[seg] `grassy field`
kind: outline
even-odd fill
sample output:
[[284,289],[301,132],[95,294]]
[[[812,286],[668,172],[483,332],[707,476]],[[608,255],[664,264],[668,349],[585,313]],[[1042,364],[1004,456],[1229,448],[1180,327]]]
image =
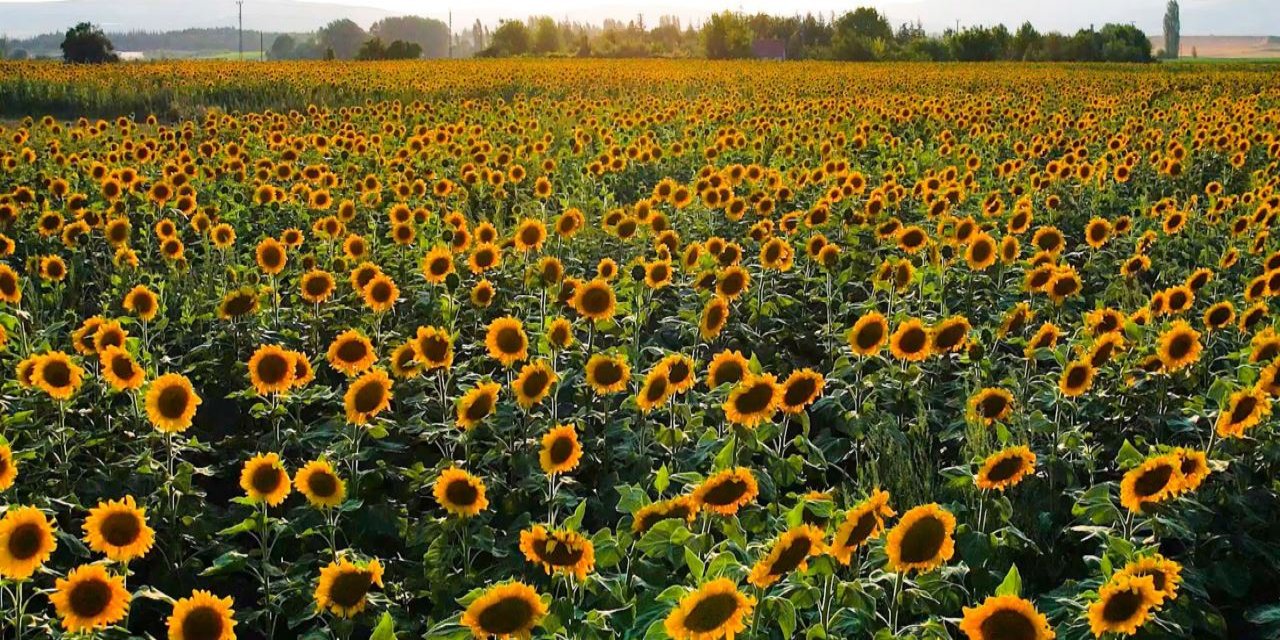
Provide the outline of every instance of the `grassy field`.
[[916,638],[920,639],[1271,638],[1280,630],[1280,504],[1272,397],[1280,391],[1280,338],[1269,303],[1280,291],[1280,248],[1268,235],[1280,210],[1280,78],[1273,64],[1010,65],[493,60],[370,64],[189,61],[86,67],[0,62],[0,262],[0,450],[0,623],[4,637],[335,638]]

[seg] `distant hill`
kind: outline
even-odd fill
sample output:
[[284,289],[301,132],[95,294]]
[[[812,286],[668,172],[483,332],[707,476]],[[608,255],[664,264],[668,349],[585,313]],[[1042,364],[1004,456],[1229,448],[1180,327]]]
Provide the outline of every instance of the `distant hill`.
[[[1280,58],[1280,36],[1195,36],[1183,35],[1181,38],[1180,55],[1185,58],[1190,58],[1194,51],[1199,57],[1208,58]],[[1153,50],[1164,49],[1164,36],[1152,36],[1151,40]]]
[[[237,7],[234,0],[197,1],[153,0],[61,0],[52,2],[0,2],[0,35],[12,38],[27,38],[42,34],[63,32],[78,22],[88,21],[100,25],[106,32],[158,32],[197,28],[229,27],[237,24]],[[348,18],[365,27],[378,20],[395,14],[377,8],[298,0],[251,0],[244,5],[244,25],[246,29],[292,33],[313,31],[335,19]]]

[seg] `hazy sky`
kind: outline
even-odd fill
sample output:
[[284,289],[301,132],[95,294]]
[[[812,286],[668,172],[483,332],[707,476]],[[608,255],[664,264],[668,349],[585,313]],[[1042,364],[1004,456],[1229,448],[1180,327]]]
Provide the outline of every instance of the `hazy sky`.
[[[1167,0],[535,0],[517,3],[510,0],[309,0],[339,5],[372,7],[397,14],[414,14],[446,20],[452,10],[455,29],[461,29],[477,19],[492,25],[500,18],[521,18],[533,15],[597,23],[606,18],[629,20],[642,13],[648,25],[656,24],[660,15],[675,15],[687,23],[698,24],[713,12],[726,9],[787,15],[809,12],[838,14],[866,4],[882,10],[894,24],[922,21],[927,31],[936,32],[957,25],[992,24],[1001,23],[1014,27],[1027,20],[1041,30],[1071,31],[1109,22],[1132,23],[1150,34],[1160,34],[1162,17]],[[1280,35],[1280,0],[1181,0],[1182,33],[1198,35]],[[229,21],[235,14],[235,0],[202,0],[186,5],[192,14],[215,14]],[[127,0],[86,0],[98,13],[107,12],[100,22],[111,23],[113,3]],[[283,4],[280,0],[245,0],[246,27],[250,22],[254,3],[270,2]],[[163,0],[163,7],[172,12],[191,0]],[[0,10],[13,0],[0,0]],[[208,25],[200,23],[175,27]]]

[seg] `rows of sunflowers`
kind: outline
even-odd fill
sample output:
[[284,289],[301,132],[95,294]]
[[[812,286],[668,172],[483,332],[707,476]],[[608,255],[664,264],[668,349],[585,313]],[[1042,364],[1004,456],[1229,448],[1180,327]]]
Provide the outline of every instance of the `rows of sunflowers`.
[[[1280,631],[1280,447],[1270,415],[1280,384],[1280,334],[1269,306],[1280,290],[1280,246],[1268,237],[1280,209],[1280,78],[1275,67],[885,66],[637,61],[488,61],[366,64],[178,62],[81,70],[40,63],[0,63],[0,104],[29,111],[0,125],[0,638],[240,638],[966,638],[970,640],[1271,637]],[[130,104],[200,104],[196,112],[127,113]]]

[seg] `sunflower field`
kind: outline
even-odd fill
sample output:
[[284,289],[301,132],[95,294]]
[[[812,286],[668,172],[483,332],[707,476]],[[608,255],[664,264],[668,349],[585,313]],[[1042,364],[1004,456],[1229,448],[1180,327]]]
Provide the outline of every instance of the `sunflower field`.
[[1280,293],[1280,244],[1268,236],[1280,213],[1280,67],[1264,65],[1096,66],[497,60],[366,64],[181,62],[72,67],[40,62],[0,63],[0,586],[0,637],[219,640],[270,638],[889,639],[1280,638],[1280,444],[1271,407],[1280,390],[1280,332],[1269,302]]

